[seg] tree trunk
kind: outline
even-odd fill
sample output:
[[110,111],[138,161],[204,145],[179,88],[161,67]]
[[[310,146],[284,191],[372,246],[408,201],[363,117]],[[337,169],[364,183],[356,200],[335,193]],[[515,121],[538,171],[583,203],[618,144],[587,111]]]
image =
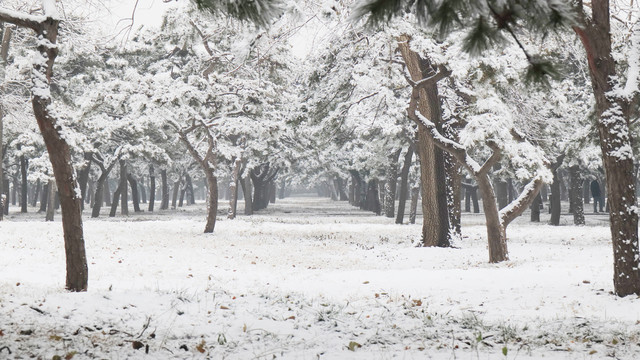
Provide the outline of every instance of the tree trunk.
[[240,170],[242,162],[239,158],[236,158],[234,162],[234,166],[232,174],[232,177],[230,185],[231,187],[231,197],[228,214],[228,219],[234,219],[236,216],[237,208],[238,190],[238,186]]
[[144,176],[142,176],[140,180],[139,187],[141,202],[141,203],[146,204],[147,202],[147,196],[145,182]]
[[398,209],[396,219],[396,224],[402,224],[404,220],[404,216],[408,191],[408,183],[409,173],[412,161],[413,155],[413,145],[410,145],[407,150],[404,160],[403,166],[401,171],[400,180],[400,189]]
[[589,179],[585,179],[583,183],[583,196],[584,204],[590,204],[590,196],[591,198],[590,189],[590,183]]
[[120,196],[121,202],[121,215],[129,215],[128,206],[128,187],[127,180],[128,172],[126,162],[125,160],[120,160],[120,183],[119,188],[121,188]]
[[49,187],[47,202],[45,221],[54,221],[55,207],[55,197],[57,190],[55,182],[55,180],[51,179],[53,180],[49,180],[49,182],[48,189]]
[[415,224],[417,212],[418,197],[419,197],[420,188],[417,183],[416,185],[411,188],[411,199],[410,212],[409,221],[411,224]]
[[208,199],[207,203],[208,207],[207,220],[205,228],[204,233],[213,233],[216,221],[218,202],[218,188],[217,179],[214,174],[214,169],[206,169],[205,174],[207,179],[208,189]]
[[540,194],[538,194],[532,203],[530,208],[531,208],[530,222],[540,222],[540,216],[541,212],[540,211],[540,207],[542,204],[542,198]]
[[560,224],[561,206],[560,185],[560,181],[557,169],[552,169],[553,177],[553,181],[551,185],[550,207],[551,215],[550,221],[550,225],[558,226]]
[[610,207],[610,225],[614,258],[614,292],[619,296],[634,294],[640,295],[640,252],[638,248],[638,216],[635,193],[635,179],[633,175],[633,156],[629,125],[631,107],[628,99],[622,96],[616,96],[612,90],[619,85],[620,76],[616,73],[616,63],[612,55],[610,25],[609,0],[592,0],[591,5],[591,17],[581,13],[582,26],[573,27],[585,47],[596,103],[596,113],[599,119],[597,124],[606,177],[607,203]]
[[453,156],[449,154],[446,154],[445,161],[445,166],[447,173],[447,200],[449,211],[449,220],[451,229],[456,233],[458,237],[462,237],[461,226],[461,198],[462,178],[461,167]]
[[489,262],[495,263],[508,260],[508,253],[506,239],[506,229],[500,223],[499,211],[496,202],[496,196],[491,185],[491,181],[488,175],[485,174],[476,178],[479,188],[483,195],[483,206],[486,222],[488,242],[489,252]]
[[387,170],[387,177],[385,185],[385,193],[384,208],[385,216],[389,218],[395,218],[395,202],[397,186],[398,170],[398,161],[402,150],[400,147],[398,150],[389,155],[388,159]]
[[168,186],[167,173],[166,169],[162,169],[161,171],[162,189],[162,198],[160,210],[164,210],[168,209],[169,205],[169,190]]
[[84,158],[86,163],[83,169],[78,172],[78,181],[82,198],[83,200],[81,203],[82,208],[84,211],[84,200],[87,196],[87,186],[89,178],[91,163],[92,162],[90,154],[85,154]]
[[131,189],[132,200],[134,209],[134,212],[141,212],[140,205],[139,195],[138,190],[138,183],[134,177],[129,173],[127,175],[127,179],[130,185]]
[[104,205],[108,207],[111,207],[112,203],[112,195],[110,190],[110,186],[108,178],[106,178],[104,183],[103,192]]
[[21,197],[20,201],[21,209],[21,213],[27,213],[28,205],[28,182],[27,177],[28,159],[26,159],[24,155],[21,155],[20,158],[21,183]]
[[153,213],[154,209],[155,201],[156,189],[155,174],[153,165],[150,165],[149,169],[150,183],[149,198],[148,211]]
[[269,182],[269,202],[272,204],[276,203],[276,193],[277,189],[275,181],[273,181],[273,180]]
[[42,184],[39,178],[38,180],[37,178],[35,190],[33,196],[31,200],[31,206],[36,208],[38,200],[40,193],[42,189]]
[[191,177],[187,172],[185,175],[186,189],[187,201],[187,205],[191,205],[195,204],[195,195],[194,191],[193,184]]
[[574,225],[585,225],[584,209],[583,204],[582,194],[583,192],[582,185],[584,181],[581,176],[579,166],[574,165],[569,168],[570,186],[570,190],[569,192],[571,196],[570,201],[572,204],[574,220]]
[[41,195],[40,204],[40,208],[38,212],[44,212],[47,210],[47,206],[49,195],[48,197],[49,191],[49,183],[48,183],[43,186],[43,189]]
[[179,180],[175,181],[173,186],[172,193],[172,198],[171,207],[172,209],[176,209],[177,205],[177,201],[180,187],[180,179],[177,179]]
[[118,205],[123,188],[123,186],[122,182],[119,182],[119,184],[116,190],[113,194],[112,204],[110,210],[109,217],[115,217]]
[[247,215],[253,215],[253,211],[252,190],[252,185],[250,176],[246,175],[245,178],[241,179],[241,183],[243,191],[243,195],[245,200],[244,214]]
[[[417,152],[421,170],[423,223],[422,234],[422,246],[433,246],[446,247],[450,246],[449,210],[447,202],[446,175],[443,152],[436,147],[423,124],[418,124]],[[410,49],[409,42],[410,38],[406,35],[401,35],[398,40],[398,45],[408,71],[414,81],[421,81],[430,73],[432,66],[429,59],[420,57],[417,53]],[[422,88],[419,93],[421,100],[418,104],[418,111],[425,117],[429,119],[442,131],[442,114],[437,84],[435,82]]]

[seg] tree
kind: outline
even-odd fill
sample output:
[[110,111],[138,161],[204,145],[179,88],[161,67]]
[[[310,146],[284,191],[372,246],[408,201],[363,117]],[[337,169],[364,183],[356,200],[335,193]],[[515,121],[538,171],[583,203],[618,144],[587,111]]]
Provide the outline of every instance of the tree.
[[33,110],[39,127],[48,150],[60,196],[65,244],[66,262],[66,289],[73,291],[86,291],[88,282],[88,270],[86,258],[81,213],[81,199],[75,173],[72,162],[70,148],[62,133],[63,129],[56,116],[51,113],[51,106],[52,101],[50,87],[54,63],[58,53],[57,42],[59,21],[54,0],[42,0],[43,15],[21,14],[0,7],[0,21],[31,29],[35,32],[37,43],[37,51],[34,56],[32,74],[32,85],[31,89]]

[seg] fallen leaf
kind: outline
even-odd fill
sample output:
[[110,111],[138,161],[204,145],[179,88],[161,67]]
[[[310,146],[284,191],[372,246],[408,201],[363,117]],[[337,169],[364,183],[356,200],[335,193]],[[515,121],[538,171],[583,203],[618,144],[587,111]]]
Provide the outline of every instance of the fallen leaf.
[[221,304],[220,309],[224,310],[228,310],[229,308],[223,305],[222,306]]
[[144,346],[144,344],[142,342],[138,341],[133,341],[132,344],[133,349],[137,350],[143,348]]
[[205,342],[203,339],[200,344],[196,346],[196,350],[200,352],[200,353],[204,353],[206,351],[205,348]]
[[72,351],[72,352],[67,353],[64,359],[67,360],[71,360],[77,353],[76,351]]
[[355,351],[356,348],[360,348],[363,346],[357,342],[351,341],[347,347],[348,347],[348,350],[353,351]]

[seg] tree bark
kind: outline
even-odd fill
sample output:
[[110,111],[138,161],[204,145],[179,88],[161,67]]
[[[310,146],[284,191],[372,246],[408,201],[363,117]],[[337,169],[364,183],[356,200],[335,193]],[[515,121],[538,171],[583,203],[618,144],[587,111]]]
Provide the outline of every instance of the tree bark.
[[180,184],[181,182],[179,178],[176,182],[175,180],[172,191],[172,198],[171,207],[172,209],[176,209],[177,207],[177,201],[180,188]]
[[162,189],[162,198],[160,210],[164,210],[168,209],[169,205],[169,191],[168,186],[167,173],[166,169],[162,169],[161,171]]
[[216,220],[218,204],[218,188],[217,179],[214,174],[213,169],[209,169],[209,170],[205,172],[207,178],[208,190],[208,200],[207,202],[208,206],[207,221],[204,232],[207,233],[211,233],[214,231]]
[[558,226],[560,222],[561,208],[560,181],[558,170],[562,163],[564,159],[564,154],[558,157],[555,162],[551,165],[551,169],[553,176],[553,181],[551,185],[550,208],[551,217],[550,220],[550,225]]
[[132,201],[134,209],[134,212],[141,212],[140,205],[139,195],[138,190],[138,183],[135,178],[130,173],[127,174],[127,179],[131,188]]
[[57,190],[55,182],[55,180],[51,179],[53,180],[49,180],[49,182],[48,189],[49,187],[47,202],[45,221],[54,221],[55,207],[55,198]]
[[247,215],[253,215],[252,186],[251,180],[250,176],[245,176],[241,181],[242,188],[243,190],[243,194],[245,201],[244,214]]
[[120,189],[121,211],[121,215],[129,215],[128,206],[128,186],[127,181],[128,171],[127,166],[125,160],[120,160],[120,183],[119,187]]
[[38,200],[40,193],[42,189],[42,184],[40,180],[41,179],[37,179],[35,188],[33,196],[31,200],[31,206],[36,208]]
[[411,199],[410,212],[409,221],[411,224],[415,224],[417,213],[417,208],[418,200],[420,189],[419,184],[414,184],[416,185],[411,188]]
[[396,219],[396,224],[402,224],[404,220],[404,216],[408,191],[408,183],[409,173],[413,157],[413,145],[410,145],[407,150],[405,155],[400,177],[400,189],[398,209]]
[[609,0],[592,0],[591,5],[591,17],[581,13],[582,26],[573,27],[585,47],[596,103],[596,113],[599,119],[597,123],[604,166],[607,179],[606,186],[608,200],[614,259],[614,275],[613,279],[615,292],[619,297],[634,294],[640,295],[640,252],[638,246],[638,216],[635,193],[635,180],[633,174],[633,162],[632,143],[629,126],[632,108],[629,98],[618,96],[612,91],[618,84],[620,77],[616,72],[616,63],[612,55]]
[[395,218],[395,202],[397,187],[398,169],[398,165],[399,157],[401,153],[402,149],[400,148],[388,156],[388,160],[387,169],[387,177],[385,185],[385,198],[384,202],[385,204],[384,209],[385,216],[389,218]]
[[584,182],[582,176],[581,178],[580,169],[578,165],[574,165],[569,168],[570,197],[570,201],[572,205],[574,221],[574,225],[585,225],[584,209],[583,204],[582,194],[583,192],[582,185]]
[[[81,193],[81,196],[83,200],[87,198],[87,185],[88,183],[92,158],[90,154],[85,153],[84,159],[85,161],[85,165],[83,169],[78,172],[78,181]],[[84,210],[84,205],[85,201],[82,201],[81,204],[82,209]]]
[[540,216],[541,212],[540,211],[540,207],[542,204],[542,198],[540,194],[538,194],[535,198],[531,205],[531,210],[530,221],[533,222],[540,222]]
[[38,212],[46,212],[47,208],[49,189],[49,183],[48,183],[43,186],[43,189],[41,195],[40,204],[40,208]]
[[20,158],[21,183],[21,197],[20,201],[21,209],[21,213],[27,213],[28,205],[28,184],[27,175],[28,163],[28,159],[26,159],[24,155],[21,155]]
[[156,190],[155,173],[154,168],[152,163],[149,168],[150,183],[149,200],[148,209],[149,213],[154,211],[155,199]]
[[[449,211],[447,201],[446,174],[442,150],[436,147],[423,124],[418,123],[418,131],[417,150],[421,171],[423,221],[422,238],[422,246],[433,246],[446,247],[450,246],[450,236]],[[424,58],[412,50],[409,45],[410,38],[406,35],[401,35],[398,40],[398,46],[412,80],[417,82],[430,76],[432,72],[432,65],[428,58]],[[417,109],[421,115],[431,120],[440,131],[442,130],[442,117],[440,100],[438,94],[437,82],[435,81],[419,89],[419,97],[421,101],[417,104]]]
[[242,163],[241,159],[236,158],[234,162],[234,169],[233,167],[232,177],[230,185],[231,189],[231,197],[228,214],[228,219],[235,219],[237,210],[238,188],[239,176]]
[[117,210],[118,205],[123,188],[123,184],[120,181],[118,186],[113,194],[112,204],[110,210],[109,217],[115,217]]

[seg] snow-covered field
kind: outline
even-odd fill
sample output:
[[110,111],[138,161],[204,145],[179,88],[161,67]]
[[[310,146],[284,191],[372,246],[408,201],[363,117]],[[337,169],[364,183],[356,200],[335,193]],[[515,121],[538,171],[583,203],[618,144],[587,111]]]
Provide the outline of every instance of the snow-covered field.
[[511,261],[496,265],[487,264],[486,235],[481,215],[464,214],[463,239],[453,248],[418,248],[421,225],[396,225],[390,220],[326,199],[302,197],[282,200],[263,213],[230,221],[220,217],[214,234],[203,235],[204,211],[201,205],[177,212],[84,221],[90,276],[88,293],[64,292],[64,256],[60,222],[44,223],[41,216],[14,214],[0,226],[0,359],[166,359],[391,359],[563,359],[640,359],[640,299],[635,297],[618,298],[612,295],[612,265],[610,235],[605,216],[588,215],[588,227],[533,225],[522,217],[508,228]]

